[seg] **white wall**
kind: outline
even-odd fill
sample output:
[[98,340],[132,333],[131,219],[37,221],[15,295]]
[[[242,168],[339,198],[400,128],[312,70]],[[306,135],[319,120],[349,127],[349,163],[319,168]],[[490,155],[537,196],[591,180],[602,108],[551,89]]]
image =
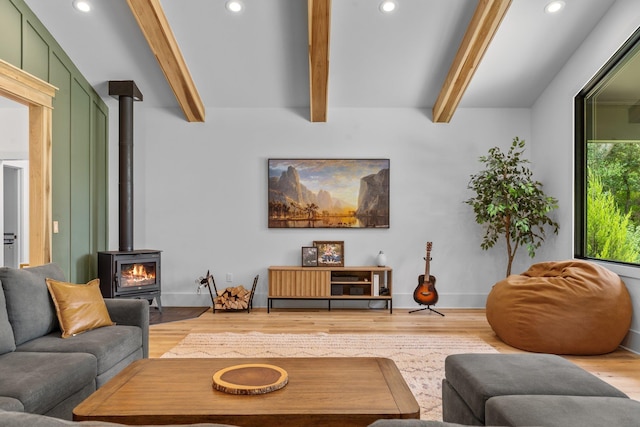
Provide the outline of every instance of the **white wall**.
[[[135,103],[134,244],[136,248],[162,249],[163,305],[209,305],[208,295],[197,296],[195,279],[211,269],[219,287],[226,287],[225,276],[228,272],[234,275],[233,285],[250,285],[254,274],[261,276],[255,301],[256,306],[266,306],[268,265],[300,265],[300,248],[316,240],[345,240],[346,265],[373,265],[378,251],[383,249],[394,272],[394,307],[417,307],[412,298],[418,275],[424,273],[425,243],[433,240],[431,272],[436,277],[441,307],[483,307],[490,287],[506,273],[506,252],[502,245],[488,252],[482,251],[480,245],[483,230],[475,223],[471,208],[462,202],[472,194],[466,189],[470,175],[479,171],[478,157],[494,146],[508,147],[514,135],[530,140],[530,109],[487,109],[459,110],[450,124],[433,124],[427,112],[411,109],[330,109],[328,123],[310,123],[307,110],[267,109],[207,109],[207,123],[187,123],[177,110],[145,108],[144,103]],[[385,230],[267,229],[267,158],[390,158],[391,206],[390,228]],[[117,201],[117,103],[112,101],[110,131],[110,249],[118,248]],[[523,271],[532,262],[523,250],[516,260],[514,271]]]
[[[532,135],[534,143],[531,155],[535,166],[535,172],[545,184],[545,190],[559,198],[560,202],[559,221],[562,226],[556,245],[546,245],[538,255],[540,259],[567,259],[573,257],[573,208],[574,98],[599,70],[640,25],[640,17],[637,0],[617,0],[581,46],[570,59],[534,105],[532,112]],[[636,313],[633,318],[630,333],[627,338],[625,345],[637,352],[640,351],[640,269],[610,265],[605,265],[622,276],[631,294],[633,305]]]
[[[28,152],[29,144],[28,140],[29,120],[28,108],[16,102],[9,101],[3,98],[0,102],[2,102],[0,109],[0,129],[3,129],[0,133],[0,159],[21,160],[28,159]],[[15,107],[8,107],[9,103],[15,104]]]

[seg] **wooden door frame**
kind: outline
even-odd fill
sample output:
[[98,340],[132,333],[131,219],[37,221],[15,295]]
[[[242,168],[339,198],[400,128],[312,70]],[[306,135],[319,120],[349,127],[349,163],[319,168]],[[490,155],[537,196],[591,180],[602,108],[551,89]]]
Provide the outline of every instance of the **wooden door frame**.
[[29,265],[42,265],[52,261],[52,113],[53,108],[52,103],[57,88],[38,78],[0,59],[0,95],[27,106],[29,111]]

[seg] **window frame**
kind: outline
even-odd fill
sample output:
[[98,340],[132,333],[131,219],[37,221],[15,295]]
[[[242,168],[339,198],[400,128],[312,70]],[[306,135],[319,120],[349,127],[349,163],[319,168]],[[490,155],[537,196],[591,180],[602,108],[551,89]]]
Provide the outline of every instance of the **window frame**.
[[592,260],[609,264],[639,267],[639,264],[608,260],[586,256],[586,243],[587,211],[586,207],[587,193],[587,142],[589,134],[589,129],[587,117],[592,117],[585,99],[591,93],[602,84],[604,80],[620,63],[629,52],[640,45],[640,29],[639,27],[583,88],[574,99],[574,145],[574,258]]

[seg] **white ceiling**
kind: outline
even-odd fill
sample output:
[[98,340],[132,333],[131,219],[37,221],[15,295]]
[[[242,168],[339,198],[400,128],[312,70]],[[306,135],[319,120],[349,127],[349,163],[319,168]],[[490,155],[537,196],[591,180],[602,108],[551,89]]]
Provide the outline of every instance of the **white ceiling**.
[[[434,103],[477,4],[477,0],[398,0],[399,6],[393,14],[383,15],[378,8],[380,0],[333,0],[332,5],[329,85],[329,122],[331,107],[394,108],[431,108]],[[307,0],[243,0],[246,10],[237,16],[225,10],[225,0],[161,0],[162,5],[181,49],[205,108],[262,107],[309,107],[307,9]],[[544,7],[548,0],[514,0],[460,103],[460,107],[530,107],[615,0],[565,0],[566,8],[558,15],[545,15]],[[85,77],[106,100],[108,80],[134,80],[144,95],[144,103],[150,106],[178,107],[177,102],[145,40],[125,0],[94,0],[92,13],[82,14],[71,7],[71,0],[25,0],[65,50]]]

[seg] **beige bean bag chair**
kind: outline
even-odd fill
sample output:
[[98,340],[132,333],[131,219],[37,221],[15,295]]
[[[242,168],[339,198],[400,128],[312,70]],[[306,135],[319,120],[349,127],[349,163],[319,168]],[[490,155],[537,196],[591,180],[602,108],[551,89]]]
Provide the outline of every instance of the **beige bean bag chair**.
[[632,307],[629,294],[625,285],[618,275],[594,263],[578,260],[545,262],[532,265],[529,269],[520,275],[512,275],[495,284],[488,297],[486,307],[487,319],[496,334],[507,344],[526,351],[557,354],[590,355],[602,354],[615,351],[629,330],[632,313]]

